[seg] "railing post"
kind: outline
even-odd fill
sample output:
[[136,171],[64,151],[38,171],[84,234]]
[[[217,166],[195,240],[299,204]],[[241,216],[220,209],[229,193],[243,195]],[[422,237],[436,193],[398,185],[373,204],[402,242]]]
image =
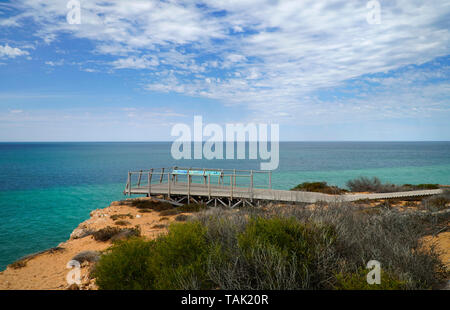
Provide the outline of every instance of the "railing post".
[[127,183],[128,187],[128,195],[131,196],[131,173],[129,170],[128,175],[128,179]]
[[189,172],[190,170],[188,169],[187,173],[188,181],[188,185],[187,183],[188,189],[188,205],[190,202],[190,182],[191,180]]
[[140,170],[139,176],[138,180],[137,187],[140,187],[142,174],[142,170]]
[[253,201],[253,186],[254,188],[253,181],[253,170],[251,170],[251,201]]
[[269,171],[269,188],[272,189],[272,171]]
[[152,192],[152,170],[154,169],[151,169],[148,173],[147,177],[148,179],[148,197],[150,197]]
[[208,176],[208,199],[211,199],[211,192],[210,179],[211,175],[209,173]]
[[236,186],[236,169],[233,170],[234,185]]
[[234,176],[230,175],[230,195],[232,201],[233,198],[233,177]]
[[171,185],[170,174],[169,172],[168,174],[168,198],[170,198]]
[[162,183],[164,172],[165,168],[162,168],[160,178],[160,183]]

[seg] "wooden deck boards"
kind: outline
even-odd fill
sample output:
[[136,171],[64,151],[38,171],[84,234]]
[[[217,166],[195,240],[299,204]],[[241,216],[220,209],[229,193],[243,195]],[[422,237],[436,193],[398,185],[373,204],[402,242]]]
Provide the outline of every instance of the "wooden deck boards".
[[[166,181],[165,183],[157,183],[151,185],[151,195],[184,195],[225,198],[242,199],[250,199],[274,201],[287,202],[297,202],[312,203],[320,201],[329,202],[344,201],[355,201],[365,199],[383,199],[433,195],[442,193],[442,189],[413,191],[389,193],[359,194],[329,195],[320,193],[269,189],[250,188],[236,187],[231,188],[229,185],[222,185],[210,184],[210,191],[207,184],[191,183],[189,187],[186,182],[171,182],[169,191],[169,185]],[[149,194],[149,189],[147,185],[138,187],[131,187],[130,194]]]

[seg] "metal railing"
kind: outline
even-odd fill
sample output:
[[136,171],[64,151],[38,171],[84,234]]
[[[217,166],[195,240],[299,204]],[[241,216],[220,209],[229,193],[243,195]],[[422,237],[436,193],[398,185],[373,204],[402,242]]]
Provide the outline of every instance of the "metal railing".
[[186,194],[190,197],[192,184],[202,184],[208,191],[208,196],[211,197],[212,191],[212,184],[216,184],[214,188],[228,189],[232,199],[235,190],[247,189],[251,197],[253,197],[253,190],[256,188],[272,189],[272,178],[271,171],[233,169],[193,168],[176,167],[166,168],[152,168],[148,170],[129,171],[126,186],[124,193],[130,195],[132,194],[132,189],[146,189],[146,194],[152,195],[152,184],[167,184],[167,193],[170,197],[172,187],[182,184],[186,186]]

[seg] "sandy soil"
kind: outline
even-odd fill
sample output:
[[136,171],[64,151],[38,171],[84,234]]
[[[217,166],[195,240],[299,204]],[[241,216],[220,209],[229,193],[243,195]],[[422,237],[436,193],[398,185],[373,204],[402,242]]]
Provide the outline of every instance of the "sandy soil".
[[[0,289],[25,289],[29,290],[36,289],[52,290],[57,289],[67,289],[69,286],[66,280],[66,276],[70,270],[66,264],[77,254],[83,251],[89,250],[96,251],[102,251],[111,246],[111,241],[101,242],[95,240],[91,235],[80,238],[73,239],[84,230],[97,230],[109,226],[125,228],[139,226],[144,237],[153,238],[162,233],[166,232],[166,228],[161,226],[153,227],[156,225],[165,225],[174,220],[174,216],[167,216],[163,218],[156,212],[140,213],[137,208],[119,204],[118,202],[114,202],[109,207],[92,211],[90,219],[80,224],[71,235],[71,239],[58,245],[62,250],[39,254],[29,259],[24,260],[25,266],[17,269],[15,269],[10,266],[0,274]],[[96,289],[95,281],[87,277],[92,264],[85,262],[81,264],[81,274],[82,282],[81,289]],[[127,216],[121,219],[131,224],[123,226],[116,225],[111,217],[113,214],[130,214],[131,218]]]
[[433,237],[434,236],[429,236],[422,238],[426,246],[434,245],[437,252],[438,252],[442,262],[446,265],[447,269],[450,270],[450,232],[443,232],[439,234]]

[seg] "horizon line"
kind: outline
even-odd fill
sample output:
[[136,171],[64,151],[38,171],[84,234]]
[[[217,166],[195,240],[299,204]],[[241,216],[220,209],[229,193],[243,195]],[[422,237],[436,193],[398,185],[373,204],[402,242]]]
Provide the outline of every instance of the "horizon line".
[[[174,143],[172,142],[184,143],[188,142],[193,143],[197,141],[187,141],[155,140],[143,141],[145,140],[127,141],[99,140],[92,141],[86,140],[76,140],[70,141],[64,140],[50,141],[41,140],[43,141],[0,141],[0,143]],[[309,142],[366,142],[450,142],[450,140],[279,140],[278,142],[288,143]],[[232,142],[242,142],[240,141],[226,141],[226,140],[221,143]],[[247,143],[250,142],[261,142],[252,140],[250,141],[242,141]],[[202,143],[207,142],[213,142],[215,141],[201,141]],[[267,143],[272,143],[272,141],[268,140]]]

